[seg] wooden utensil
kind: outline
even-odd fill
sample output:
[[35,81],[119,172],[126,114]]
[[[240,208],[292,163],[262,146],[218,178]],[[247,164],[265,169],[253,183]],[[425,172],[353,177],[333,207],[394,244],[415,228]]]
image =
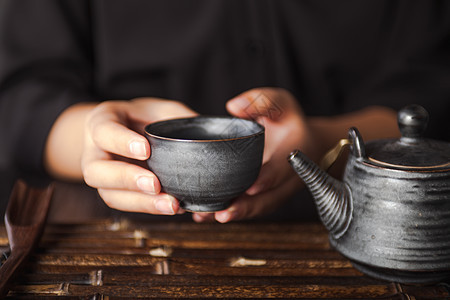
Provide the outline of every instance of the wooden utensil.
[[10,255],[0,269],[0,297],[4,297],[8,292],[8,287],[16,274],[38,242],[43,230],[47,215],[53,190],[53,185],[43,189],[30,188],[24,181],[20,180],[14,186],[6,211],[5,218],[5,225],[7,232],[10,249]]

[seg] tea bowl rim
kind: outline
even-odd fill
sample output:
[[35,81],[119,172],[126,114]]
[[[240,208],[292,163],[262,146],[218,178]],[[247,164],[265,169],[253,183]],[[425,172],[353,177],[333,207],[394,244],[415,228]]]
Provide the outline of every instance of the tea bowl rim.
[[[150,137],[161,140],[174,141],[180,142],[203,143],[219,142],[232,141],[243,139],[247,139],[255,136],[264,135],[265,133],[265,127],[259,123],[253,120],[247,119],[231,116],[226,116],[204,115],[200,115],[198,116],[190,117],[174,118],[166,119],[158,121],[148,124],[144,127],[145,134]],[[210,139],[193,139],[173,138],[154,134],[150,132],[149,128],[155,125],[163,123],[168,123],[176,121],[191,120],[194,119],[219,119],[236,120],[240,120],[252,123],[257,126],[259,130],[252,134],[232,138]]]

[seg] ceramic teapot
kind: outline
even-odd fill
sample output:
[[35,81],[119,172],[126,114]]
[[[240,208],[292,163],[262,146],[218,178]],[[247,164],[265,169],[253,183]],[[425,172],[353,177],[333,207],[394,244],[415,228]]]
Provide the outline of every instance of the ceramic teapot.
[[350,259],[355,267],[364,273],[378,278],[405,283],[422,283],[435,282],[450,277],[450,143],[427,139],[422,137],[428,121],[428,114],[422,106],[410,105],[398,112],[398,122],[401,135],[399,139],[376,140],[365,143],[357,129],[352,127],[349,131],[349,138],[339,144],[350,144],[350,151],[342,181],[333,178],[298,150],[292,152],[288,159],[294,169],[302,179],[314,198],[320,218],[330,233],[330,243],[339,252]]

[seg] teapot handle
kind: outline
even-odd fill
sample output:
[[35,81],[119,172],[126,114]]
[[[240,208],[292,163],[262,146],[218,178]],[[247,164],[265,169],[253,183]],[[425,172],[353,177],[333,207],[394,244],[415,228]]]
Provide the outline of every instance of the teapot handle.
[[352,141],[349,139],[341,139],[337,144],[324,155],[320,162],[320,168],[323,170],[328,171],[331,167],[336,161],[341,154],[345,147],[352,144]]
[[356,128],[353,127],[349,129],[349,138],[345,139],[341,139],[337,144],[324,155],[320,162],[320,168],[323,170],[328,171],[331,167],[336,161],[346,146],[349,145],[353,146],[353,155],[358,158],[362,159],[366,157],[365,152],[365,148],[362,137],[359,132]]
[[365,159],[366,157],[364,141],[363,141],[362,137],[357,128],[353,127],[352,126],[349,130],[349,138],[352,142],[353,154],[357,159]]

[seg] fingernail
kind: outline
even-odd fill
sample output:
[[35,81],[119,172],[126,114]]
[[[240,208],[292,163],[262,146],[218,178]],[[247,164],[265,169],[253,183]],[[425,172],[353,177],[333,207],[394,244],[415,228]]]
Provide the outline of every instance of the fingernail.
[[230,207],[230,208],[224,211],[218,212],[216,213],[215,218],[218,222],[223,223],[229,222],[235,218],[237,214],[235,207]]
[[152,194],[155,194],[155,189],[154,182],[153,178],[146,176],[140,176],[137,180],[137,184],[138,188],[145,192]]
[[246,193],[247,194],[251,196],[253,196],[259,193],[265,189],[265,184],[258,184],[254,185],[247,190]]
[[196,213],[192,214],[192,217],[195,222],[200,223],[207,221],[205,220],[207,219],[202,216],[198,214],[194,214]]
[[147,153],[145,143],[138,141],[134,141],[130,143],[129,148],[131,153],[137,157],[141,158],[145,158],[147,157]]
[[155,204],[155,208],[163,214],[171,215],[175,214],[173,207],[173,200],[171,196],[169,196],[157,200]]

